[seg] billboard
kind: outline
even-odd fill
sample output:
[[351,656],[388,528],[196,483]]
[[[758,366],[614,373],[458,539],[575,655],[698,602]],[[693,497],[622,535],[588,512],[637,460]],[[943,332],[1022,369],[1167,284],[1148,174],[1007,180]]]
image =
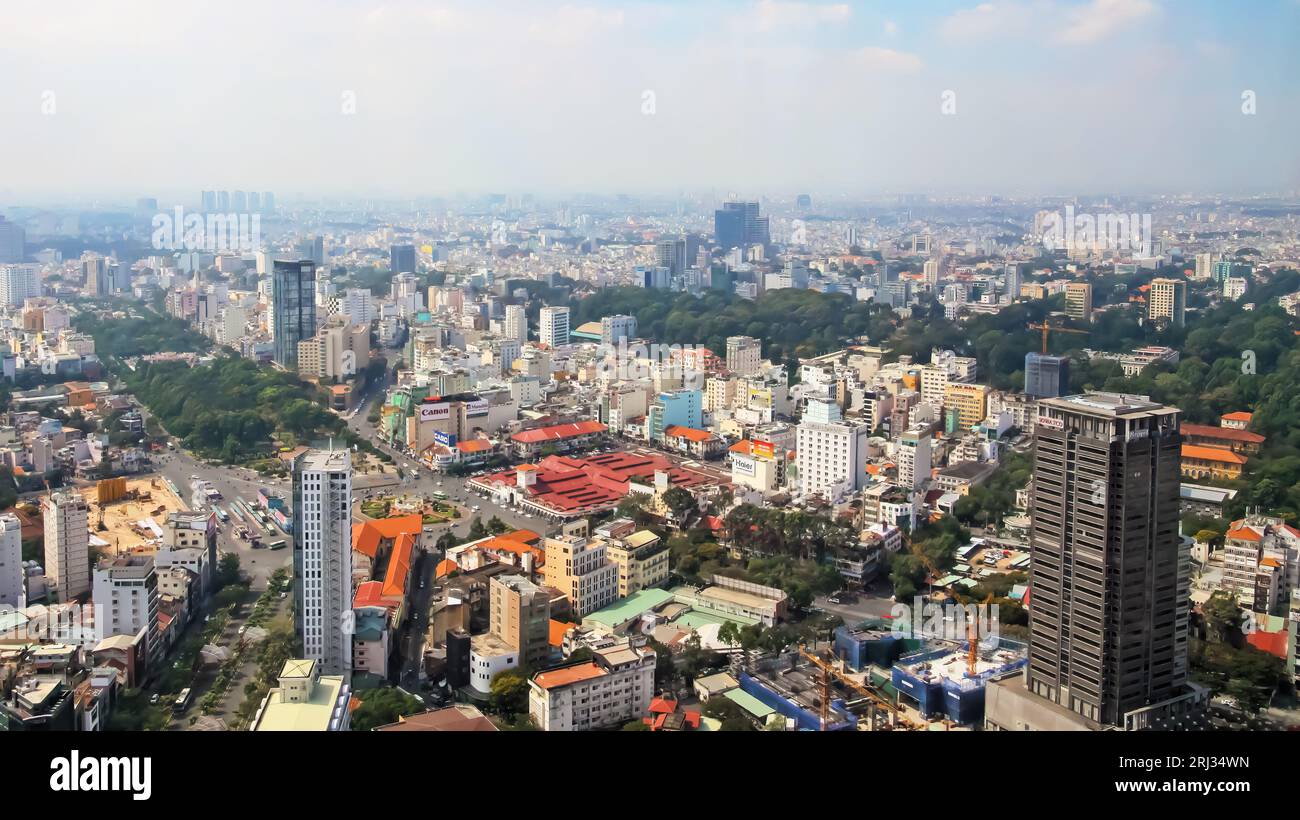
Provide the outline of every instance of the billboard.
[[455,445],[457,441],[455,434],[442,431],[435,431],[434,436],[434,441],[439,444],[450,447]]
[[772,442],[761,440],[753,440],[751,443],[751,451],[753,455],[769,459],[774,458],[774,446]]
[[488,415],[490,408],[490,404],[487,400],[478,400],[465,403],[466,417],[478,417]]
[[445,420],[450,418],[450,405],[446,403],[426,403],[418,406],[418,419],[421,423],[431,421]]
[[740,456],[733,456],[732,461],[732,469],[734,474],[752,477],[756,474],[756,465],[753,459]]

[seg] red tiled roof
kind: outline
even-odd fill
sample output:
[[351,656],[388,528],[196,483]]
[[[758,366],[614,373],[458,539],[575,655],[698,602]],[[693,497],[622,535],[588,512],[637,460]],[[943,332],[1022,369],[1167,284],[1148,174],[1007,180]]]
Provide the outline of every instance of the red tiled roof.
[[1240,527],[1229,531],[1226,536],[1229,539],[1256,542],[1262,541],[1262,537],[1256,530],[1246,527]]
[[1235,411],[1237,412],[1228,413],[1221,416],[1221,420],[1250,422],[1253,417],[1253,413],[1242,411]]
[[393,608],[393,602],[384,599],[382,591],[383,584],[379,581],[367,581],[358,585],[354,598],[353,605],[354,609],[370,607],[376,607]]
[[568,423],[522,431],[511,436],[512,440],[519,443],[528,444],[562,440],[591,434],[604,432],[608,429],[606,425],[595,421],[582,421],[584,422]]
[[1187,423],[1180,424],[1180,430],[1184,436],[1194,436],[1246,443],[1259,444],[1265,442],[1265,436],[1245,430]]
[[[665,457],[655,454],[637,454],[624,452],[595,455],[585,459],[575,459],[559,456],[549,456],[537,464],[535,485],[527,489],[533,500],[557,510],[566,512],[612,506],[628,494],[630,481],[649,482],[658,470],[668,471],[670,484],[686,488],[710,483],[714,480],[704,474],[681,468]],[[516,482],[516,468],[472,480],[472,484],[490,487],[494,485],[514,486]]]

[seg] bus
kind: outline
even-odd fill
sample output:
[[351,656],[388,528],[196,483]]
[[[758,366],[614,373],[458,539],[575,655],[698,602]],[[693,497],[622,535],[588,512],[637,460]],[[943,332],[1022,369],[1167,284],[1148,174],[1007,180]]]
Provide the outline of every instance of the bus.
[[173,714],[178,715],[183,714],[189,706],[192,696],[192,689],[186,686],[178,695],[173,704]]
[[286,545],[286,541],[283,539],[272,541],[267,544],[267,548],[271,550],[276,550],[284,548]]
[[439,500],[446,500],[448,496],[445,492],[436,491],[431,493],[430,494],[431,498]]
[[216,507],[216,513],[219,520],[223,524],[227,523],[229,519],[229,515],[220,507]]

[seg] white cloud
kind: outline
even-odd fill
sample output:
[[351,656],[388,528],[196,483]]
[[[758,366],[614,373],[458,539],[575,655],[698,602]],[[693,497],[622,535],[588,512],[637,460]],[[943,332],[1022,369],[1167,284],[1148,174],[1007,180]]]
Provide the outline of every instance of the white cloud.
[[1086,6],[1074,9],[1068,13],[1068,24],[1058,37],[1063,42],[1081,44],[1092,43],[1105,39],[1154,15],[1159,10],[1151,0],[1092,0]]
[[1158,13],[1159,7],[1151,0],[1088,0],[1082,4],[1051,0],[997,0],[954,12],[942,21],[939,28],[941,36],[951,41],[982,40],[1000,37],[1048,36],[1056,42],[1067,44],[1086,44],[1098,42],[1134,26]]
[[843,22],[851,18],[852,12],[848,4],[839,4],[827,5],[803,2],[787,2],[783,0],[760,0],[755,7],[752,22],[754,28],[759,31],[766,32],[779,30],[784,28],[813,26],[821,24]]
[[923,65],[921,58],[914,54],[887,48],[875,47],[866,47],[857,50],[851,55],[853,62],[860,67],[872,71],[878,71],[896,73],[910,73],[919,70]]
[[895,21],[887,20],[884,24],[883,28],[886,35],[891,37],[897,35],[899,31],[899,26]]

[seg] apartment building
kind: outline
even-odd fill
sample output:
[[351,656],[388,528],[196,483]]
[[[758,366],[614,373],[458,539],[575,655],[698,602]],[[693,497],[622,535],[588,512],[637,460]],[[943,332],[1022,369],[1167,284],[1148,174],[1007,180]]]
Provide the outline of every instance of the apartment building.
[[655,652],[650,648],[632,646],[626,642],[611,647],[595,650],[593,660],[540,672],[530,680],[529,713],[535,724],[543,731],[581,731],[621,725],[642,716],[648,708],[654,693]]
[[507,644],[515,655],[528,665],[535,665],[545,661],[550,653],[549,639],[550,597],[547,592],[521,575],[494,576],[490,581],[489,596],[489,631]]
[[91,591],[91,579],[89,553],[88,504],[80,494],[69,490],[59,490],[43,499],[45,563],[44,568],[49,591],[60,602],[67,602]]
[[564,535],[544,540],[545,553],[544,580],[546,585],[559,590],[569,596],[572,612],[579,618],[613,603],[619,596],[619,566],[609,559],[606,543],[577,535]]
[[667,580],[669,573],[669,551],[667,545],[654,533],[648,530],[637,530],[634,520],[625,518],[614,520],[596,529],[595,536],[606,543],[608,557],[618,568],[618,598],[625,598],[643,589],[659,586]]

